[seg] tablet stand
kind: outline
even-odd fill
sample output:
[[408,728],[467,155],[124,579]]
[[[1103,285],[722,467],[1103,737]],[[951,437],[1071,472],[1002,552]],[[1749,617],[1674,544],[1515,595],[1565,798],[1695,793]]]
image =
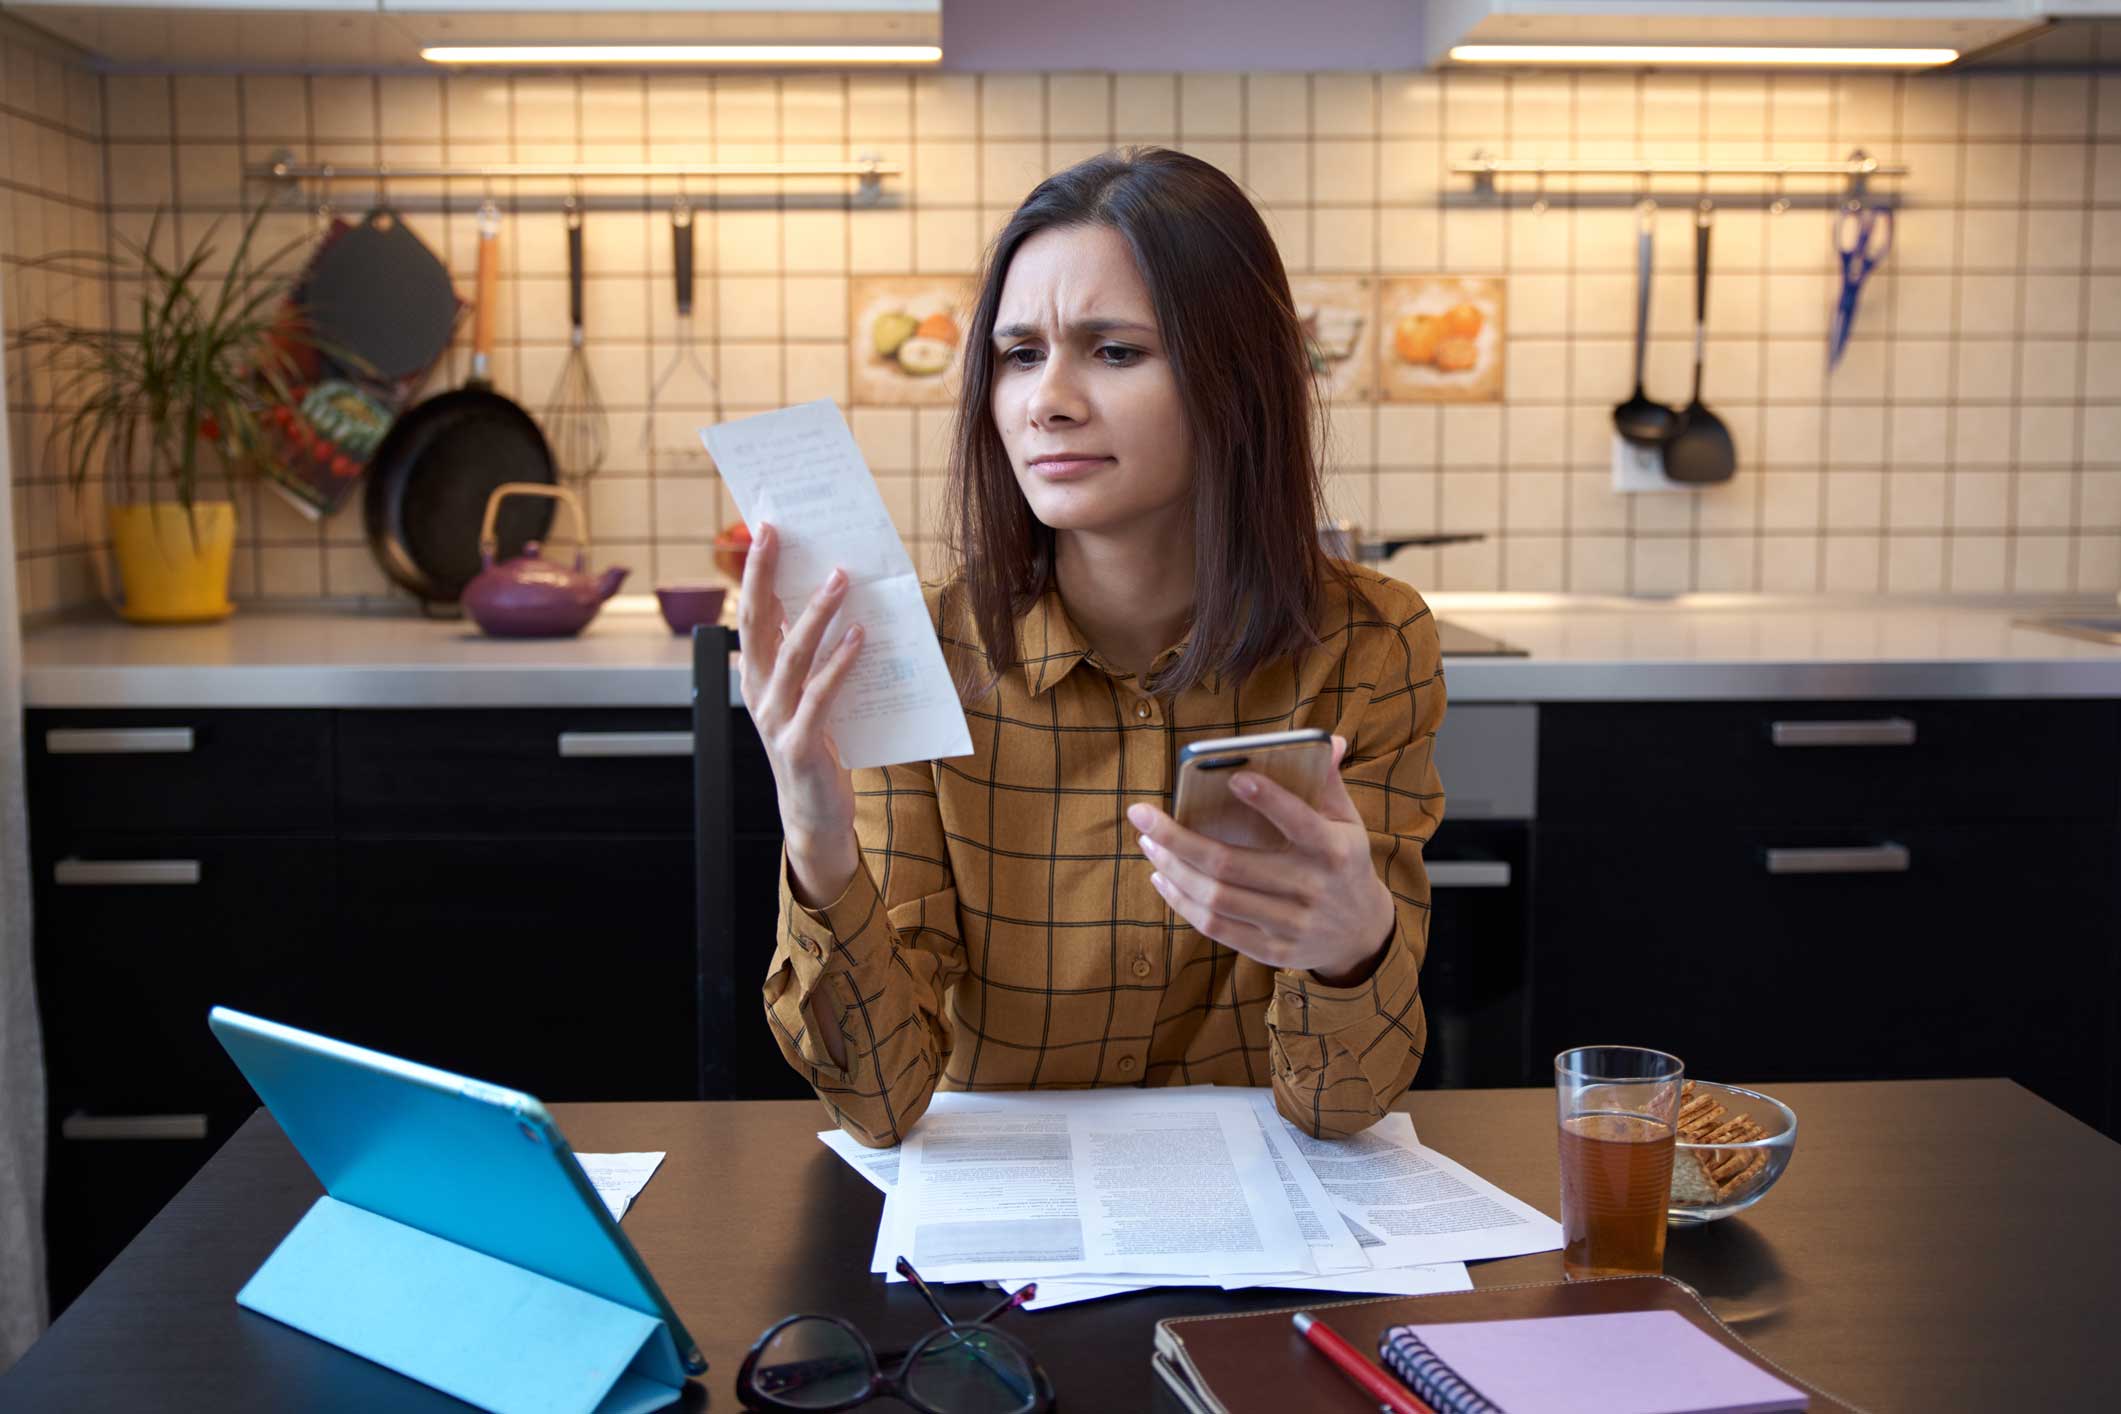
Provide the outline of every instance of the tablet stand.
[[685,1379],[668,1326],[653,1316],[327,1196],[320,1198],[236,1296],[239,1304],[496,1414],[644,1414],[676,1402]]

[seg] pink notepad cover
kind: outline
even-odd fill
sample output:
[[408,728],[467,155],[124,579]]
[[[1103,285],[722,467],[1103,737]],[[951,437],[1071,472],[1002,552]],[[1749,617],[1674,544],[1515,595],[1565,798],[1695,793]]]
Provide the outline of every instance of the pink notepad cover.
[[1410,1331],[1489,1402],[1510,1414],[1767,1414],[1808,1409],[1808,1397],[1717,1341],[1672,1310],[1655,1310],[1513,1320],[1426,1324],[1394,1328]]

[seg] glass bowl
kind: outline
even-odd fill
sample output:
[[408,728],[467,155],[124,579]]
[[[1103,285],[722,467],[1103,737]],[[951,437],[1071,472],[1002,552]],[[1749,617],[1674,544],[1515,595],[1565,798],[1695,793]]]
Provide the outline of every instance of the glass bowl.
[[1709,1143],[1676,1142],[1668,1223],[1676,1227],[1691,1226],[1723,1218],[1755,1205],[1775,1185],[1790,1162],[1797,1133],[1795,1112],[1771,1097],[1732,1085],[1689,1080],[1682,1104],[1704,1098],[1725,1109],[1720,1124],[1741,1116],[1749,1117],[1764,1133],[1739,1142]]

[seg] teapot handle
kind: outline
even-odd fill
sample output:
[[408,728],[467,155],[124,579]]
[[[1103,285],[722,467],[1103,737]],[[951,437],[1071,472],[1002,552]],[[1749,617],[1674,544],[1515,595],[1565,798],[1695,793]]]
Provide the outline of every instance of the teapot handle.
[[498,510],[504,498],[513,495],[536,496],[556,500],[572,510],[579,543],[578,563],[586,563],[589,551],[585,518],[578,498],[574,492],[566,488],[537,483],[513,482],[497,486],[489,496],[482,524],[479,544],[482,560],[490,564],[499,549],[494,527]]

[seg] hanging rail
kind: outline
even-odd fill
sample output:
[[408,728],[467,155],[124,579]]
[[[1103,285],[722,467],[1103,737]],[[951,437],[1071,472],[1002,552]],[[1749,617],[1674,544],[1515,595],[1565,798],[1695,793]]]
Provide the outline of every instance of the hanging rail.
[[1542,179],[1551,176],[1593,175],[1682,176],[1758,176],[1782,179],[1805,176],[1838,176],[1848,180],[1848,196],[1854,200],[1865,196],[1869,180],[1875,177],[1906,177],[1910,169],[1903,163],[1881,163],[1859,148],[1843,161],[1726,161],[1699,163],[1651,160],[1585,160],[1505,159],[1476,150],[1471,159],[1451,163],[1452,174],[1475,177],[1476,186],[1492,190],[1499,176],[1532,176]]
[[900,176],[904,170],[902,163],[873,158],[839,161],[736,162],[711,163],[517,162],[468,165],[311,162],[278,155],[271,160],[247,166],[246,175],[250,180],[284,182],[372,179],[384,183],[394,180],[490,181],[517,178],[603,179],[608,178],[858,177],[864,196],[876,193],[882,178]]

